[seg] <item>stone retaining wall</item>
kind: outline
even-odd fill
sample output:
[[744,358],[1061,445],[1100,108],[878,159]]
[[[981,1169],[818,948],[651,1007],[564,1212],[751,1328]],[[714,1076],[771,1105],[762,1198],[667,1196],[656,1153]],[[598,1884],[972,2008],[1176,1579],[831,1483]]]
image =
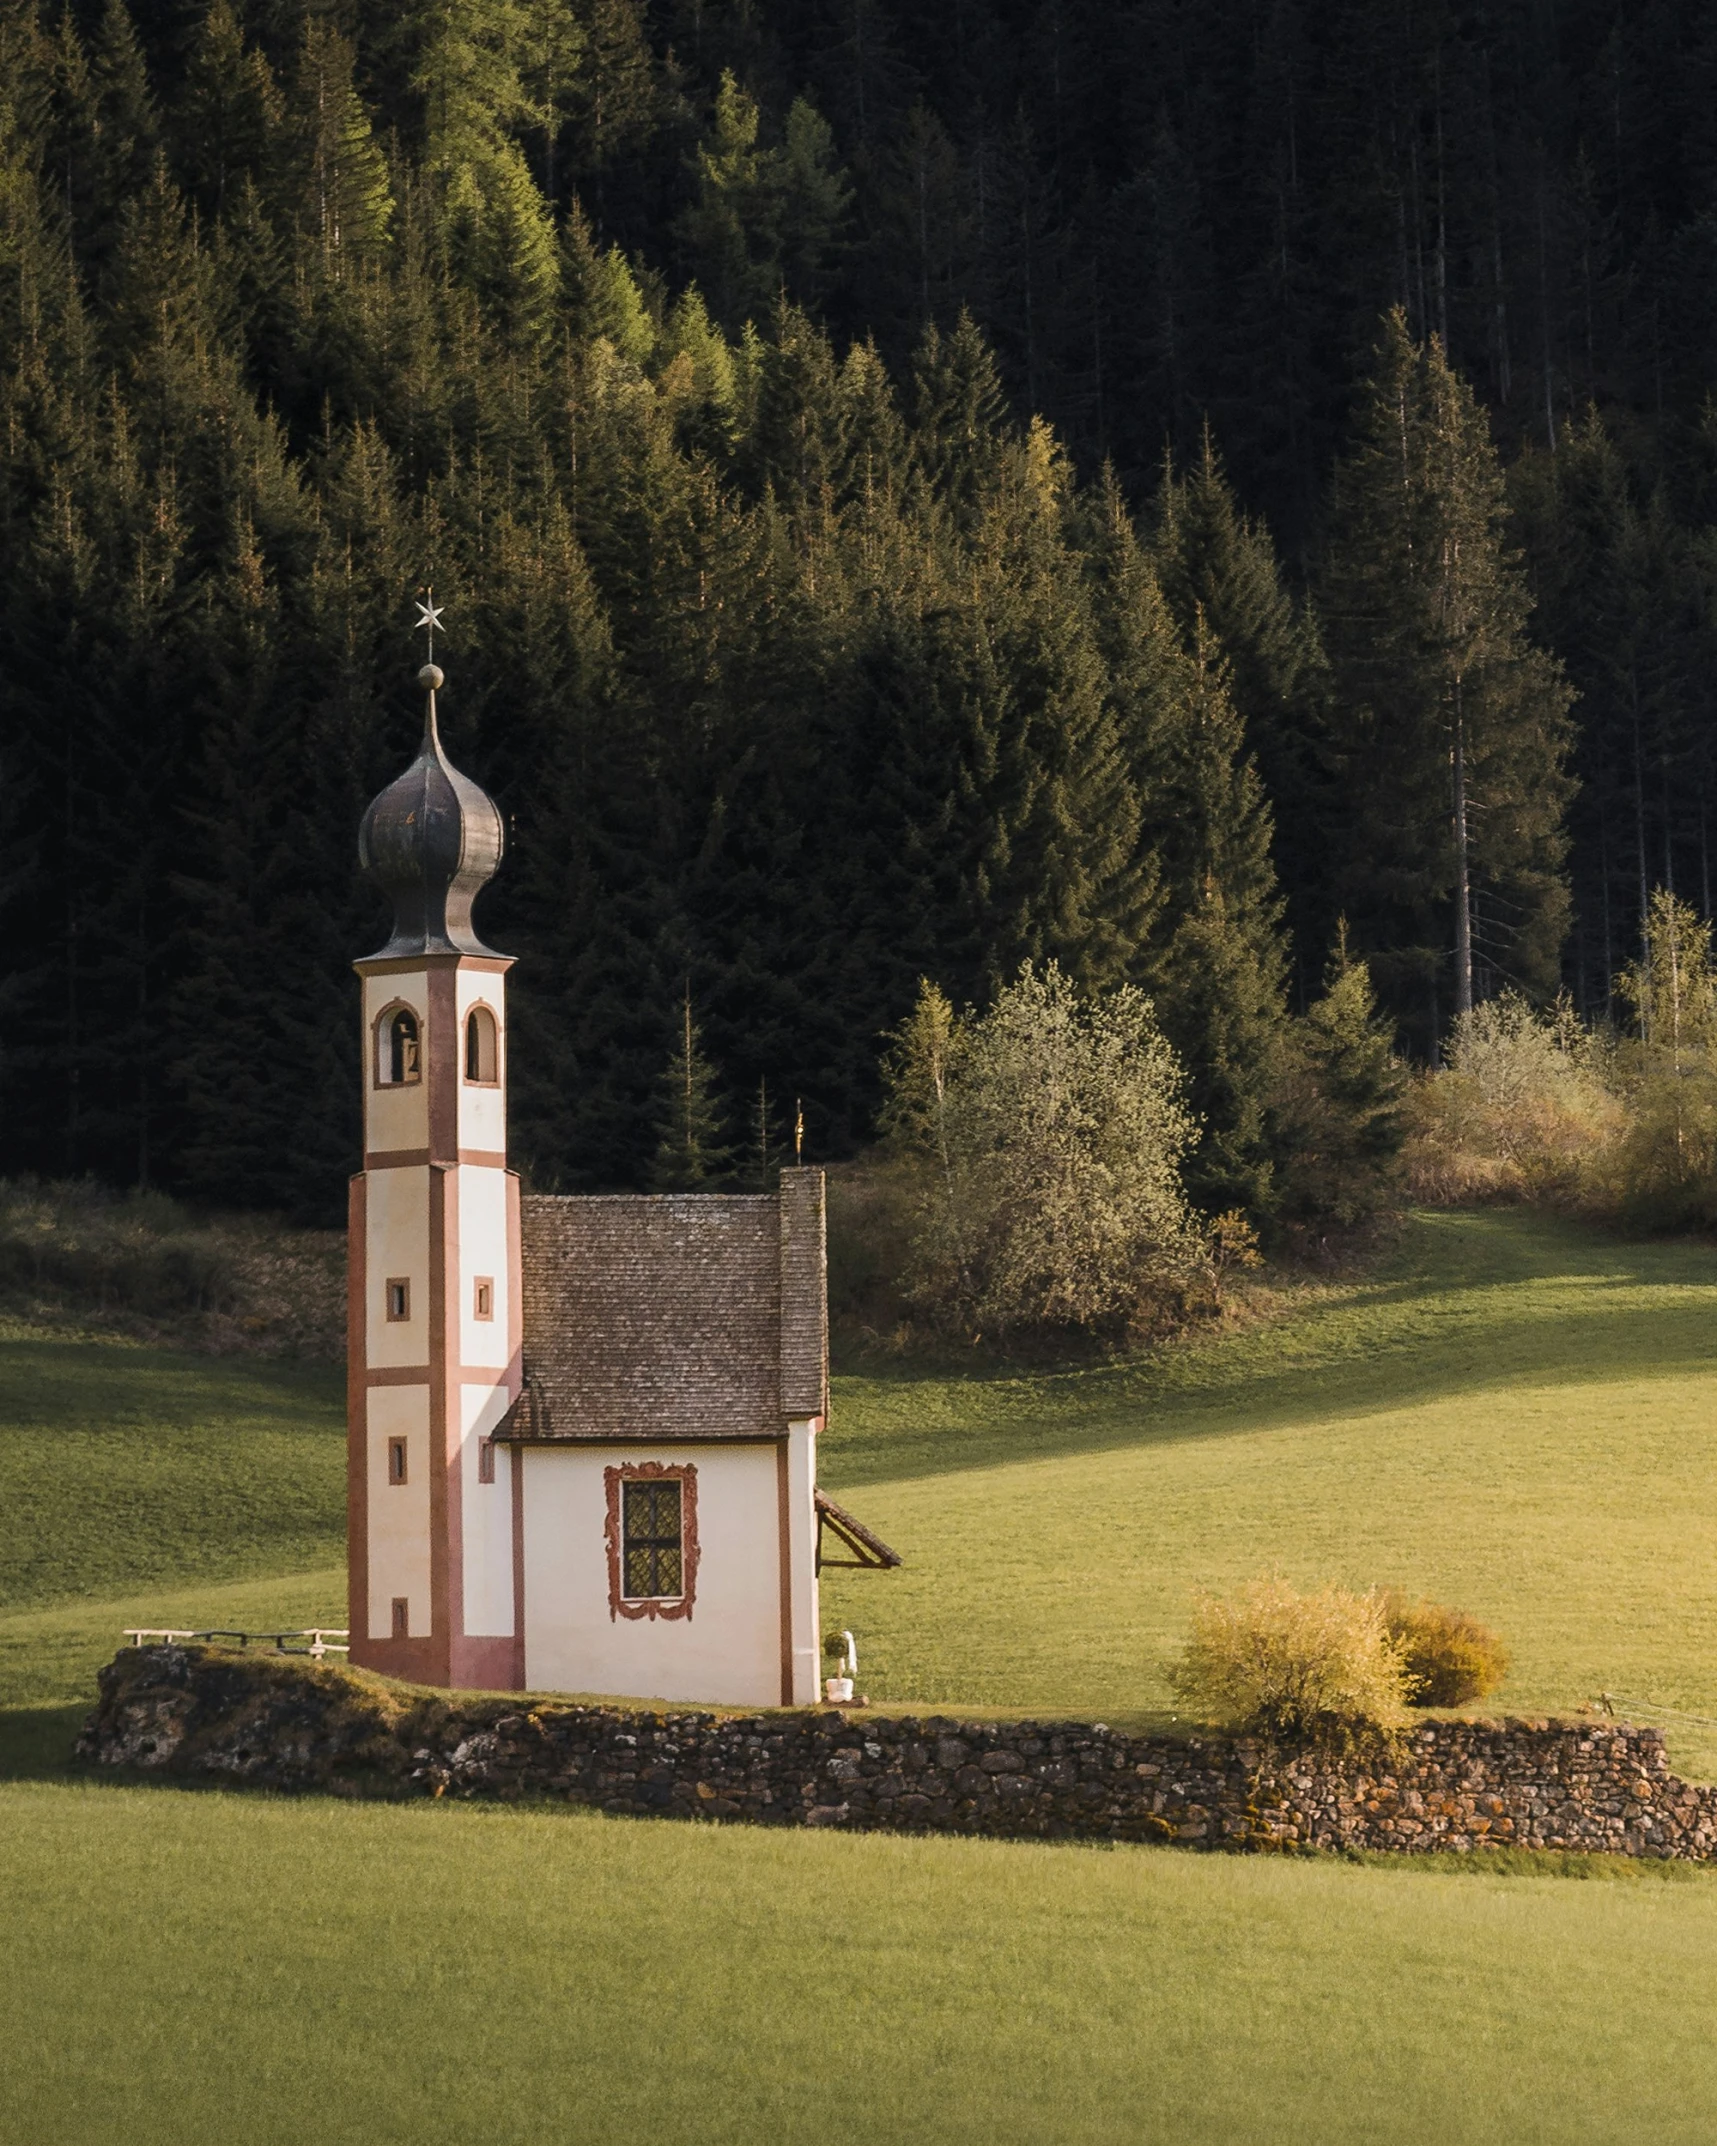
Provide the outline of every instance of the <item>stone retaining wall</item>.
[[78,1746],[86,1763],[149,1769],[177,1778],[371,1796],[558,1800],[628,1815],[1013,1837],[1180,1842],[1204,1848],[1466,1850],[1493,1844],[1708,1861],[1717,1855],[1717,1787],[1688,1785],[1670,1774],[1660,1730],[1606,1722],[1428,1721],[1369,1757],[1276,1749],[1238,1737],[1134,1737],[1094,1723],[980,1723],[823,1710],[738,1717],[687,1711],[638,1711],[504,1696],[409,1696],[363,1674],[278,1656],[243,1656],[192,1645],[125,1650],[100,1674],[100,1703]]

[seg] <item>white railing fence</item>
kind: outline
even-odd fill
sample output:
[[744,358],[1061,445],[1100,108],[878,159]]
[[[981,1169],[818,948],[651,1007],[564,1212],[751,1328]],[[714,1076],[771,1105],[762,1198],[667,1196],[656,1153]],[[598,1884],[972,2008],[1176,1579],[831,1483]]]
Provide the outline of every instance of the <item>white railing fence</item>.
[[171,1644],[189,1641],[224,1643],[242,1650],[255,1646],[270,1646],[278,1653],[302,1655],[319,1660],[327,1654],[347,1654],[349,1637],[349,1628],[309,1628],[299,1631],[256,1633],[222,1629],[196,1630],[182,1628],[125,1628],[123,1635],[139,1649],[147,1644]]

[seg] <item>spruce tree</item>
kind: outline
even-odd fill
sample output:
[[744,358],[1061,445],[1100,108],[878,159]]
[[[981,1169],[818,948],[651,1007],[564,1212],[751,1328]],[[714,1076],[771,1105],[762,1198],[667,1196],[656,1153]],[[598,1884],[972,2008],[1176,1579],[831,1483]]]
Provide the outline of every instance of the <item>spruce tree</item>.
[[717,1076],[703,1050],[700,1028],[693,1017],[689,988],[684,999],[681,1031],[663,1080],[659,1138],[651,1174],[651,1189],[659,1193],[717,1190],[731,1165],[731,1152],[723,1140],[723,1118],[717,1098]]
[[1346,814],[1343,881],[1356,934],[1391,1002],[1434,1051],[1442,1016],[1469,1011],[1479,990],[1511,983],[1544,997],[1554,992],[1567,913],[1562,815],[1570,790],[1566,769],[1570,693],[1559,664],[1527,637],[1531,603],[1520,561],[1509,545],[1502,475],[1483,415],[1437,342],[1416,343],[1399,310],[1386,319],[1373,371],[1360,393],[1351,446],[1338,468],[1321,602],[1332,661],[1335,737]]
[[279,90],[265,56],[248,42],[229,0],[212,0],[190,51],[183,94],[174,102],[175,165],[188,194],[204,216],[217,222],[229,207],[244,176],[261,177],[279,151],[282,108]]
[[717,319],[732,333],[748,319],[762,316],[777,294],[781,236],[776,154],[760,145],[760,111],[755,101],[727,70],[716,89],[709,131],[694,155],[695,196],[675,226],[688,271],[705,295]]
[[798,97],[788,109],[777,169],[781,266],[786,287],[798,304],[809,307],[825,302],[838,274],[839,256],[852,205],[852,186],[840,165],[831,128],[806,97]]
[[1085,550],[1110,685],[1139,803],[1141,843],[1154,880],[1149,928],[1132,973],[1155,991],[1163,1025],[1186,1067],[1202,1135],[1187,1165],[1196,1198],[1216,1210],[1241,1205],[1262,1216],[1270,1209],[1276,1147],[1269,1102],[1278,1080],[1285,1020],[1286,945],[1272,851],[1272,815],[1230,689],[1226,663],[1195,606],[1189,641],[1182,642],[1149,551],[1140,543],[1111,474],[1086,508]]
[[562,233],[562,283],[568,323],[580,343],[603,336],[623,358],[641,366],[650,358],[659,337],[630,264],[617,246],[599,248],[580,204],[575,200],[568,213]]
[[1596,411],[1562,431],[1555,455],[1533,452],[1511,472],[1511,495],[1524,535],[1543,627],[1579,693],[1573,766],[1580,785],[1568,814],[1581,867],[1575,878],[1577,990],[1587,1009],[1609,1011],[1612,980],[1642,938],[1654,883],[1700,888],[1703,901],[1710,884],[1708,827],[1717,795],[1702,716],[1708,628],[1697,540],[1680,524],[1661,482],[1647,488]]
[[423,102],[425,160],[433,184],[435,234],[454,281],[478,304],[511,356],[531,354],[547,335],[560,291],[559,260],[550,209],[535,181],[518,136],[537,114],[523,80],[531,50],[528,14],[521,0],[497,0],[485,7],[427,8],[413,26],[418,42],[412,86]]
[[1391,1022],[1378,1015],[1366,965],[1349,952],[1345,920],[1340,921],[1322,995],[1295,1024],[1287,1041],[1282,1081],[1273,1101],[1286,1154],[1278,1211],[1290,1222],[1350,1226],[1387,1207],[1394,1187],[1394,1164],[1404,1139],[1406,1074],[1394,1053]]
[[88,73],[92,127],[76,152],[78,184],[88,190],[84,227],[80,235],[80,253],[87,266],[100,274],[116,242],[123,207],[147,182],[160,139],[160,118],[133,23],[123,0],[108,0],[90,46]]
[[303,188],[297,213],[315,248],[323,273],[336,281],[348,280],[365,262],[384,252],[395,210],[387,165],[354,82],[354,51],[349,42],[325,22],[307,16],[292,90],[291,109],[297,181]]
[[1222,654],[1234,700],[1275,817],[1274,855],[1297,936],[1326,937],[1328,778],[1323,766],[1324,660],[1315,624],[1288,592],[1269,532],[1242,510],[1221,464],[1207,420],[1198,454],[1184,474],[1168,464],[1156,500],[1150,550],[1164,594],[1188,647],[1201,627]]
[[954,329],[945,335],[934,323],[927,324],[911,366],[911,413],[916,457],[929,483],[960,519],[969,521],[998,474],[1008,437],[1007,404],[993,355],[969,312],[962,309]]
[[779,1183],[781,1169],[788,1158],[788,1150],[775,1100],[771,1097],[766,1077],[760,1076],[748,1126],[747,1163],[744,1179],[747,1190],[766,1193],[774,1191]]

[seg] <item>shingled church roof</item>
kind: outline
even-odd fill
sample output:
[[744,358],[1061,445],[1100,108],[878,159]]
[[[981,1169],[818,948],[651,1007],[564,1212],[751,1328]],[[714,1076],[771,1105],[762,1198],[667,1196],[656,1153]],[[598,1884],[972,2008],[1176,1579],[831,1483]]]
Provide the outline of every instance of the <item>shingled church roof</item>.
[[782,1172],[780,1194],[561,1197],[529,1196],[522,1203],[524,1390],[494,1434],[506,1442],[780,1437],[790,1419],[827,1413],[827,1309],[823,1173],[797,1168]]

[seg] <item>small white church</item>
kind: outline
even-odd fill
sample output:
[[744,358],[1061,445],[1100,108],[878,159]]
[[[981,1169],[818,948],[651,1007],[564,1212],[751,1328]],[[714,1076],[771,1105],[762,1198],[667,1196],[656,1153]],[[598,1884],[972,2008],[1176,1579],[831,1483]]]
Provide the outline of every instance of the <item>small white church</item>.
[[773,1195],[525,1197],[507,1159],[507,958],[476,936],[471,905],[502,859],[502,819],[488,795],[449,764],[438,738],[435,693],[445,680],[432,660],[418,676],[428,698],[423,742],[414,763],[370,804],[360,831],[360,861],[395,908],[389,943],[361,961],[365,1155],[350,1195],[348,1426],[350,1660],[385,1674],[440,1687],[553,1690],[746,1705],[806,1705],[820,1696],[819,1572],[824,1561],[886,1567],[900,1559],[817,1489],[817,1446],[829,1405],[824,1180],[817,1169],[785,1169]]

